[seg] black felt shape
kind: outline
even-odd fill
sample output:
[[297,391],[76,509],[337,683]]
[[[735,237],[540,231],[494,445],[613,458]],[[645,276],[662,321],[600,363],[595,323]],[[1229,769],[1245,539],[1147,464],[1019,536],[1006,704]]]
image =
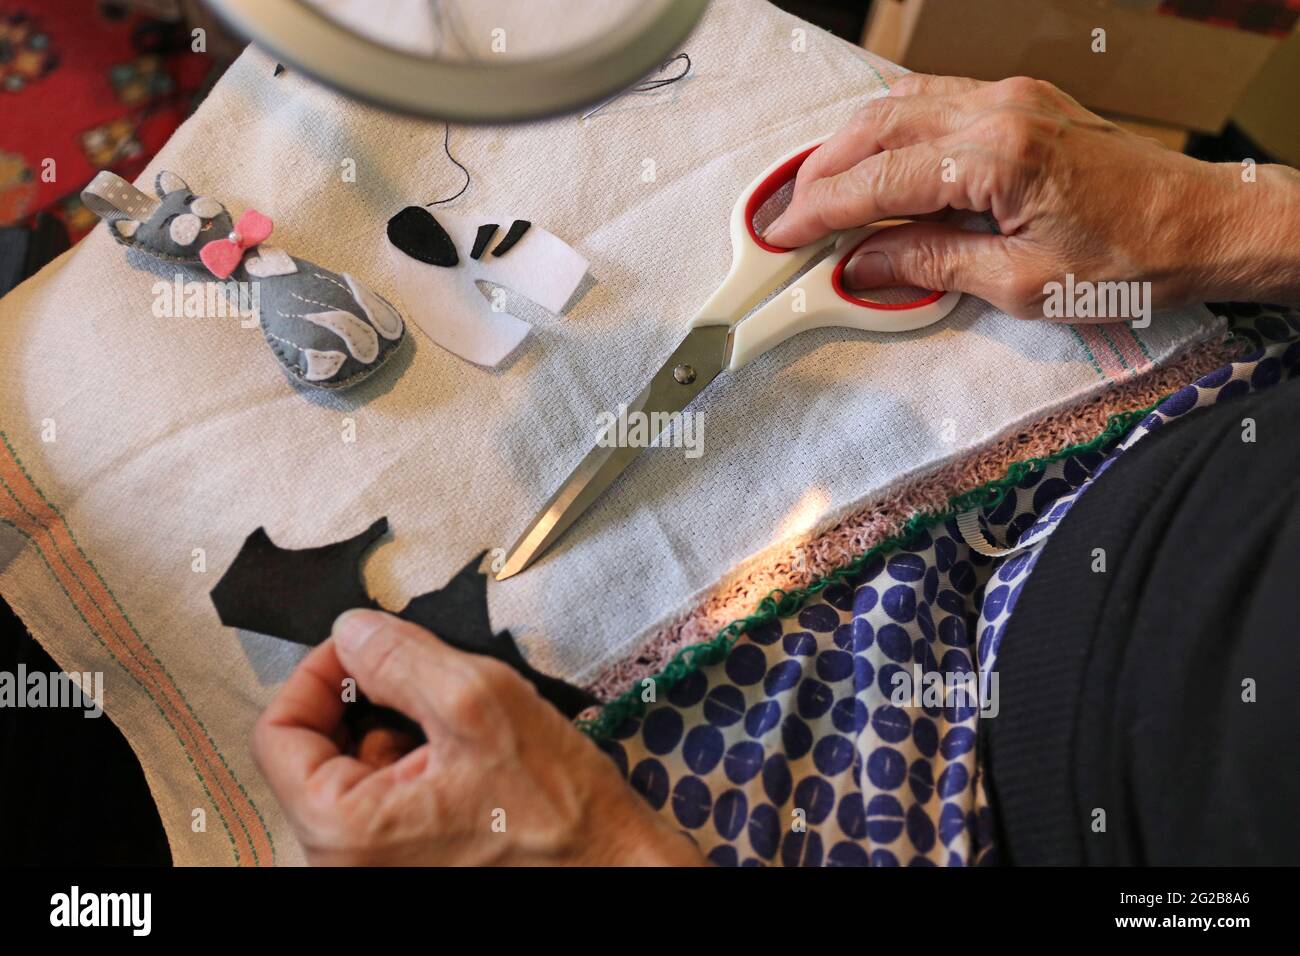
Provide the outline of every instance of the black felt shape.
[[[366,550],[389,529],[386,518],[381,518],[360,534],[347,540],[316,548],[292,550],[278,547],[260,527],[251,534],[210,594],[221,623],[314,647],[329,637],[334,618],[348,609],[378,606],[365,591],[359,564]],[[467,652],[491,656],[511,665],[538,688],[539,693],[570,718],[599,701],[587,692],[533,669],[521,654],[508,631],[492,633],[487,604],[486,577],[477,570],[482,561],[482,553],[463,567],[443,588],[413,598],[398,616],[427,628],[452,647]],[[348,726],[354,730],[378,723],[418,734],[418,727],[400,715],[362,699],[348,711]]]
[[492,252],[493,256],[498,257],[502,256],[511,250],[522,238],[531,226],[530,221],[520,219],[514,221],[505,236]]
[[457,265],[459,260],[454,243],[444,228],[426,208],[409,205],[389,219],[387,226],[387,236],[392,243],[405,254],[419,261],[438,266],[449,267]]
[[475,260],[479,259],[499,227],[497,223],[483,224],[478,229],[471,253],[471,258]]
[[348,609],[376,606],[364,589],[359,567],[362,556],[388,529],[387,518],[381,518],[353,538],[320,547],[294,550],[277,547],[261,526],[249,535],[233,562],[211,591],[212,600],[223,625],[259,632],[309,646],[320,644],[329,636],[334,619]]
[[492,634],[488,613],[485,576],[477,570],[484,556],[480,554],[463,567],[443,589],[413,598],[398,616],[427,628],[458,650],[491,656],[512,666],[533,684],[542,696],[571,718],[598,701],[590,694],[561,680],[545,675],[531,667],[520,652],[508,630]]

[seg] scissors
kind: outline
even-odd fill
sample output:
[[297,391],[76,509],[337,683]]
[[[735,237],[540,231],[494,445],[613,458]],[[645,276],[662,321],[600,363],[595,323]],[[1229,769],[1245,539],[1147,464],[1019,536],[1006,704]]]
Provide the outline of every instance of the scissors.
[[[731,211],[730,230],[733,255],[728,275],[691,321],[687,335],[641,393],[626,405],[626,414],[640,413],[650,422],[670,422],[669,414],[681,411],[724,370],[733,372],[794,335],[813,329],[832,326],[871,331],[898,332],[915,330],[940,321],[954,308],[962,293],[932,291],[911,302],[883,303],[856,297],[843,286],[844,267],[872,234],[904,221],[890,220],[832,234],[806,246],[790,249],[766,243],[754,226],[754,216],[767,201],[795,177],[802,164],[824,141],[816,140],[774,163],[745,189]],[[504,580],[530,567],[591,505],[641,452],[642,446],[610,445],[602,440],[587,454],[506,554],[493,565],[496,580]],[[791,285],[790,291],[776,296],[760,308],[754,309],[830,245],[836,249]]]

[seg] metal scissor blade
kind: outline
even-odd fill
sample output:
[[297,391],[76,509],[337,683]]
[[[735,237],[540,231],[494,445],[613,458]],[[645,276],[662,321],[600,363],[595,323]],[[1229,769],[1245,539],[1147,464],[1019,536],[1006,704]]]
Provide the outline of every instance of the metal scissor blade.
[[[495,578],[502,581],[524,570],[540,557],[630,464],[643,449],[635,446],[597,444],[578,465],[516,542]],[[627,412],[670,413],[682,411],[725,367],[729,328],[725,325],[693,327],[639,396],[627,405]]]

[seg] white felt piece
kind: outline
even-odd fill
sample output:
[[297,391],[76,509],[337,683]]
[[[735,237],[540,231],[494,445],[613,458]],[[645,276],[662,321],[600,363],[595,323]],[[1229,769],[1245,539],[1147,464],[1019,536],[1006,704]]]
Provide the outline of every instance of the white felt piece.
[[367,317],[382,336],[389,340],[395,340],[401,336],[404,325],[399,314],[384,300],[369,290],[364,284],[348,273],[343,273],[342,277],[356,300],[362,307]]
[[202,229],[202,222],[198,217],[192,214],[187,213],[176,216],[172,221],[169,228],[169,233],[172,240],[181,245],[189,245],[193,243]]
[[284,249],[262,243],[257,248],[257,254],[246,258],[243,264],[246,271],[257,279],[292,274],[298,271],[297,266],[292,257]]
[[206,196],[199,196],[190,205],[191,211],[202,219],[210,219],[224,212],[224,206],[216,199]]
[[331,310],[322,312],[302,314],[300,318],[330,330],[341,338],[354,358],[364,363],[371,363],[378,357],[379,345],[375,330],[352,313],[339,310]]
[[[431,211],[455,243],[461,262],[455,269],[462,281],[485,280],[518,293],[553,313],[558,313],[567,303],[589,269],[588,261],[564,241],[537,223],[532,209],[524,207],[504,211],[499,207],[480,211],[467,205],[463,209],[447,210],[435,207]],[[501,243],[515,219],[527,219],[534,222],[512,249],[498,257],[491,252]],[[479,260],[469,258],[479,225],[498,222],[499,228]]]
[[321,381],[329,379],[336,374],[348,357],[344,353],[337,351],[322,351],[308,348],[302,350],[306,363],[307,369],[303,377],[309,381]]
[[[0,489],[0,592],[63,669],[104,672],[105,709],[143,764],[177,865],[254,862],[246,835],[271,830],[278,864],[304,859],[282,810],[247,749],[253,724],[308,648],[220,626],[208,594],[249,533],[260,526],[284,548],[315,547],[353,535],[387,515],[393,533],[365,562],[366,587],[388,609],[443,584],[482,548],[509,547],[594,442],[600,414],[635,396],[685,335],[687,322],[728,273],[728,219],[739,190],[789,149],[835,130],[900,71],[861,49],[755,0],[715,0],[686,44],[699,75],[663,91],[619,98],[585,124],[570,116],[515,126],[452,125],[452,151],[474,174],[474,186],[449,209],[478,223],[531,219],[590,259],[595,282],[560,319],[540,309],[518,359],[490,373],[422,340],[349,396],[308,396],[289,382],[258,331],[233,320],[164,322],[155,317],[157,272],[100,229],[0,299],[0,456],[5,480],[35,517]],[[968,295],[944,322],[902,336],[825,329],[792,339],[705,390],[692,407],[702,425],[702,455],[668,447],[646,451],[535,567],[488,590],[493,629],[509,629],[534,667],[579,683],[600,673],[735,568],[953,458],[986,446],[1015,427],[1110,388],[1120,352],[1140,363],[1132,335],[1157,363],[1219,328],[1205,308],[1158,313],[1147,330],[1110,329],[1117,348],[1093,354],[1070,326],[1015,319]],[[398,207],[455,193],[464,176],[442,153],[443,126],[370,108],[293,74],[274,77],[274,59],[250,46],[164,147],[140,181],[167,167],[242,208],[271,209],[295,256],[356,275],[410,316],[379,234]],[[341,156],[367,172],[355,184],[337,185]],[[15,484],[27,474],[58,512]],[[504,268],[537,237],[527,235],[514,252],[483,269]],[[59,440],[42,442],[42,419],[54,417]],[[191,831],[194,808],[206,810],[207,832]],[[85,593],[69,577],[68,567],[85,568]],[[792,51],[793,29],[806,30],[807,47]],[[458,244],[465,264],[472,236]]]
[[[481,277],[519,293],[553,313],[559,313],[576,290],[589,268],[589,262],[565,242],[537,224],[533,224],[513,248],[500,258],[487,250],[476,264],[482,271]],[[500,219],[502,233],[489,244],[494,249],[512,220]],[[468,241],[472,244],[472,232]]]
[[[529,324],[496,308],[478,285],[479,279],[510,290],[555,313],[564,307],[590,267],[585,258],[556,236],[534,223],[514,247],[501,257],[491,254],[515,219],[529,217],[489,209],[481,213],[469,208],[456,212],[436,208],[431,211],[457,247],[460,263],[454,267],[435,266],[412,259],[384,238],[395,273],[399,296],[411,321],[442,347],[476,364],[495,368],[516,349],[529,332]],[[494,222],[502,225],[479,261],[469,258],[479,225]]]
[[141,223],[135,220],[127,219],[122,219],[114,222],[113,225],[117,232],[127,238],[133,237],[138,230]]
[[495,368],[518,347],[530,331],[530,324],[502,311],[495,311],[472,279],[472,271],[461,266],[448,268],[427,264],[411,258],[391,244],[387,243],[399,296],[411,321],[436,343],[454,355],[478,365]]
[[161,199],[173,192],[181,190],[188,190],[189,186],[180,176],[168,170],[163,170],[158,175],[155,182],[156,189]]

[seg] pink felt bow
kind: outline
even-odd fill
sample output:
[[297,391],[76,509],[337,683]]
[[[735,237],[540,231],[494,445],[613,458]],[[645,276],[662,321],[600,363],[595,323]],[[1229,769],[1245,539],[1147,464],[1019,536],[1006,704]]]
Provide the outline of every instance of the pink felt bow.
[[224,239],[214,240],[204,245],[200,251],[200,259],[213,275],[220,279],[227,279],[239,264],[245,251],[258,245],[269,237],[273,229],[273,220],[253,208],[243,213],[229,237]]

